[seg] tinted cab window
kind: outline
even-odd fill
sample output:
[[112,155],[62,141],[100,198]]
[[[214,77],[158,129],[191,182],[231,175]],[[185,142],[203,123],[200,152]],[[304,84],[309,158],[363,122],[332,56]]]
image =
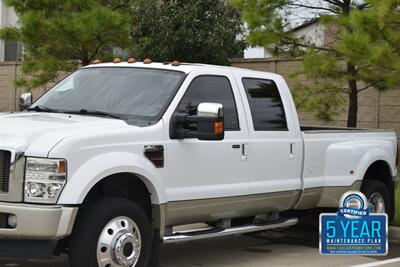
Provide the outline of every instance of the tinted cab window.
[[197,110],[197,106],[201,103],[206,102],[219,103],[223,105],[225,117],[225,130],[239,130],[239,124],[236,106],[230,82],[225,76],[212,76],[206,75],[197,77],[192,81],[178,107],[178,111],[192,115],[196,114]]
[[242,81],[245,88],[251,111],[254,128],[257,131],[287,131],[287,126],[284,108],[280,94],[275,82],[271,80],[251,78],[243,78]]

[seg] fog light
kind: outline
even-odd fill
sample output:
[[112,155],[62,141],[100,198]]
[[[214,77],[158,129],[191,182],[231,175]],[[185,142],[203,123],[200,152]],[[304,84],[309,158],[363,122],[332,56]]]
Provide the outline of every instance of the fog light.
[[7,221],[9,227],[12,228],[16,228],[17,224],[17,217],[14,215],[9,215]]

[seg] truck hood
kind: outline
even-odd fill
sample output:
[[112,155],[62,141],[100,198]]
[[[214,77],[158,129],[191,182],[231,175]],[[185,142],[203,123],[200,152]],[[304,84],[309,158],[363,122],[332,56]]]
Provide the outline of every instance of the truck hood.
[[0,149],[8,149],[23,152],[29,156],[46,157],[52,148],[66,137],[87,133],[89,131],[96,132],[123,127],[127,127],[127,125],[123,120],[113,119],[91,116],[75,115],[54,113],[32,112],[23,112],[19,113],[0,114]]

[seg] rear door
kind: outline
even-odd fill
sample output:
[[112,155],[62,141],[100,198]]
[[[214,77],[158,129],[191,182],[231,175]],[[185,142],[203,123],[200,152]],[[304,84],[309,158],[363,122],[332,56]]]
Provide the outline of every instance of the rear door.
[[249,194],[254,195],[260,194],[265,196],[265,205],[273,209],[282,210],[286,209],[293,205],[300,191],[301,186],[302,140],[293,115],[294,110],[293,101],[285,82],[276,75],[267,76],[267,74],[257,74],[249,76],[238,74],[237,79],[244,103],[245,110],[248,115],[248,123],[250,138],[248,152],[251,159],[249,186]]

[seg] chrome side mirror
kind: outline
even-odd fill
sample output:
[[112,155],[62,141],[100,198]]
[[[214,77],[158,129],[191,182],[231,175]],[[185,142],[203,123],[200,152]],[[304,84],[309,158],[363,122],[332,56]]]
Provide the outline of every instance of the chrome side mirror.
[[29,107],[32,104],[33,100],[32,93],[24,93],[20,95],[19,102],[19,107],[20,111],[22,111]]
[[216,118],[223,117],[223,105],[218,103],[201,103],[198,105],[197,112],[197,116],[204,117],[209,117]]
[[200,140],[214,140],[216,141],[224,139],[225,128],[224,127],[224,118],[223,105],[218,103],[199,103],[197,110],[197,115],[190,115],[183,113],[178,113],[174,115],[171,119],[170,126],[170,135],[171,139],[175,139],[196,138]]

